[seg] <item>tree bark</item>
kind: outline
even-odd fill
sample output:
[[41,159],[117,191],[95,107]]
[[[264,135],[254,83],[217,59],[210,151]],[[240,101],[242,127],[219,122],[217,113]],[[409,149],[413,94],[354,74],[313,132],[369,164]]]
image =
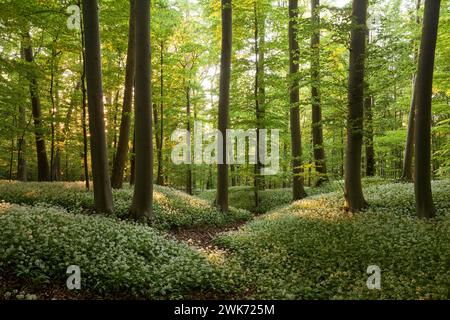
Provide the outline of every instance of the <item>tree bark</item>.
[[320,84],[320,0],[311,0],[311,12],[312,14],[311,19],[313,28],[313,32],[311,40],[311,80],[312,84],[311,88],[312,104],[312,134],[315,165],[316,171],[319,175],[316,185],[319,186],[324,182],[328,180],[327,175],[326,161],[325,156],[323,132],[321,103]]
[[121,121],[118,146],[113,165],[112,178],[112,187],[116,189],[121,189],[123,185],[123,180],[126,161],[128,156],[130,135],[133,94],[133,91],[135,72],[135,0],[130,0],[130,10],[128,44],[125,81],[125,86]]
[[[413,75],[412,87],[413,85],[411,100],[408,122],[407,138],[406,140],[404,156],[403,163],[402,174],[400,180],[408,182],[413,180],[413,174],[412,167],[414,150],[414,139],[415,117],[415,110],[416,96],[415,92],[416,74]],[[420,18],[419,13],[421,5],[421,0],[416,0],[416,24],[420,25]],[[414,53],[414,63],[417,64],[417,54],[415,48]]]
[[224,213],[228,213],[229,208],[228,201],[228,165],[226,162],[227,155],[226,134],[229,124],[229,109],[230,89],[231,67],[232,43],[232,0],[221,0],[222,10],[222,36],[221,59],[220,84],[218,119],[218,129],[222,134],[223,137],[222,142],[218,141],[218,148],[222,154],[223,162],[218,164],[217,187],[217,207]]
[[347,125],[347,144],[345,164],[345,208],[352,212],[357,212],[365,208],[367,205],[363,195],[361,179],[361,165],[363,134],[363,123],[364,79],[366,40],[366,25],[368,0],[353,0],[353,5],[352,14],[353,20],[351,34],[348,94],[349,107]]
[[[37,80],[34,75],[29,76],[30,86],[30,92],[32,108],[32,112],[34,121],[35,135],[37,156],[38,168],[38,181],[50,181],[50,173],[48,160],[46,151],[46,147],[44,135],[44,130],[41,119],[42,117],[41,104],[39,94],[39,90]],[[34,62],[34,57],[32,48],[31,43],[31,38],[28,32],[24,36],[24,55],[25,59],[28,63],[33,64]]]
[[300,122],[299,97],[299,81],[298,77],[299,65],[299,44],[297,38],[298,30],[298,0],[289,0],[289,50],[290,72],[290,124],[292,151],[293,181],[293,200],[295,201],[304,198],[306,194],[303,183],[302,154]]
[[[189,159],[191,159],[191,145],[190,141],[191,129],[191,100],[190,91],[191,93],[190,85],[190,81],[188,81],[186,87],[186,119],[187,131],[189,134]],[[186,181],[186,193],[190,194],[191,196],[193,193],[193,181],[192,164],[187,164]]]
[[[18,147],[17,179],[18,181],[27,182],[27,165],[25,156],[26,152],[26,143],[25,136],[27,128],[26,117],[26,111],[24,105],[19,105],[19,113],[18,124],[21,136],[19,138],[17,143]],[[21,49],[21,58],[25,61],[24,51],[22,46]]]
[[105,130],[102,79],[102,73],[99,30],[98,0],[83,0],[83,19],[85,34],[86,72],[88,101],[90,137],[92,171],[94,186],[94,195],[95,209],[100,212],[113,213],[113,203],[110,179],[108,172],[108,159]]
[[136,150],[135,155],[135,182],[133,202],[130,213],[135,220],[151,222],[154,218],[152,203],[153,197],[153,150],[152,131],[151,76],[151,58],[150,35],[150,0],[140,0],[136,2],[136,42],[135,96],[135,146]]
[[364,105],[366,122],[367,127],[366,132],[367,136],[366,137],[366,176],[371,177],[375,176],[375,154],[374,149],[373,126],[373,115],[372,111],[373,99],[372,95],[366,92],[366,97]]
[[431,218],[435,216],[436,212],[433,201],[431,185],[431,121],[432,89],[436,46],[440,11],[440,0],[429,0],[425,2],[425,8],[419,60],[418,72],[415,89],[416,97],[415,132],[414,134],[415,150],[415,166],[414,175],[415,181],[416,211],[419,218]]
[[157,109],[155,108],[154,112],[155,120],[154,118],[155,126],[155,132],[157,148],[157,160],[158,164],[157,173],[157,182],[156,180],[157,185],[164,185],[163,166],[163,144],[164,140],[163,134],[164,120],[163,115],[164,117],[164,43],[165,42],[161,41],[160,48],[160,119],[158,126]]

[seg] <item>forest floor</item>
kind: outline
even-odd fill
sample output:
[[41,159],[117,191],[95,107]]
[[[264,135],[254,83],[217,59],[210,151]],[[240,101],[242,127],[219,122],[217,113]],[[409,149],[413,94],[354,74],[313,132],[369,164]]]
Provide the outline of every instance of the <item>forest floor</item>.
[[[132,197],[132,189],[128,188],[114,192],[116,215],[108,217],[92,214],[92,193],[84,191],[81,183],[63,183],[49,184],[0,182],[0,232],[0,299],[177,299],[184,298],[207,299],[223,298],[236,299],[450,299],[450,180],[433,181],[433,190],[438,216],[428,222],[415,218],[413,185],[389,182],[378,179],[364,180],[364,192],[370,207],[364,212],[353,215],[343,212],[341,184],[337,181],[308,191],[309,198],[290,204],[289,190],[266,190],[261,193],[261,208],[252,208],[252,191],[247,188],[232,188],[229,195],[234,207],[226,218],[211,206],[211,190],[195,197],[168,188],[155,187],[154,204],[157,221],[154,226],[145,226],[128,221],[125,214]],[[82,273],[82,288],[79,292],[66,290],[66,270],[69,265],[79,265]],[[366,284],[368,267],[374,265],[381,269],[381,290],[369,290]],[[248,209],[259,215],[252,216]]]

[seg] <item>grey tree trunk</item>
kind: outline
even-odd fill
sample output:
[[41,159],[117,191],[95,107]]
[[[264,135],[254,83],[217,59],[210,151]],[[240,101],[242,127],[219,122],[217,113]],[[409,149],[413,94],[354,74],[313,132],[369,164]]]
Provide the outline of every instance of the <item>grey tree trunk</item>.
[[415,142],[415,166],[414,175],[415,181],[416,211],[419,218],[431,218],[435,216],[436,210],[433,201],[431,185],[431,119],[432,89],[436,46],[440,11],[440,0],[429,0],[425,2],[425,8],[419,60],[418,72],[415,89],[416,97],[416,112],[414,142]]
[[353,0],[352,16],[353,20],[351,33],[349,78],[348,91],[348,98],[349,104],[347,126],[347,143],[345,163],[345,208],[352,212],[357,212],[365,208],[367,205],[363,195],[361,179],[361,164],[363,137],[364,97],[364,79],[367,25],[366,27],[368,0]]
[[311,19],[314,30],[311,40],[311,78],[312,84],[311,88],[312,104],[312,136],[316,172],[320,175],[315,185],[319,185],[328,180],[327,175],[326,161],[325,156],[323,132],[321,103],[320,84],[320,0],[311,0],[311,10],[312,14]]
[[[29,77],[30,85],[30,92],[35,135],[37,156],[38,168],[38,181],[50,181],[50,172],[48,160],[46,151],[46,147],[44,135],[44,129],[42,125],[42,117],[41,104],[39,94],[39,90],[37,81],[33,74]],[[31,43],[31,38],[28,32],[24,36],[24,43],[23,47],[25,60],[30,64],[34,63],[34,57],[32,48]]]
[[[19,109],[19,113],[18,124],[21,136],[19,138],[17,143],[18,145],[18,159],[17,176],[17,180],[24,182],[28,181],[27,180],[27,165],[25,156],[26,152],[26,143],[25,136],[27,128],[26,117],[26,111],[24,106],[20,104]],[[25,61],[24,51],[22,46],[21,49],[21,58]]]
[[[189,138],[191,134],[191,96],[190,94],[191,90],[190,85],[190,81],[188,81],[186,87],[186,119],[187,131],[189,134]],[[190,194],[191,196],[193,193],[193,179],[192,164],[187,164],[186,181],[186,193]],[[189,139],[189,158],[191,158],[191,144]]]
[[153,197],[153,145],[152,136],[151,71],[150,23],[150,0],[140,0],[136,2],[136,49],[135,92],[135,181],[133,203],[130,209],[130,214],[135,220],[147,222],[151,222],[154,218],[152,203]]
[[303,183],[302,154],[300,122],[299,98],[299,81],[298,77],[299,65],[299,44],[297,39],[298,29],[298,0],[289,0],[289,48],[290,74],[290,129],[291,133],[292,155],[293,177],[293,200],[295,201],[304,198],[306,194]]
[[110,179],[108,172],[108,159],[105,130],[103,98],[101,57],[99,28],[98,5],[98,0],[83,0],[83,19],[85,35],[86,73],[88,100],[89,122],[90,133],[91,155],[92,171],[94,187],[94,195],[95,209],[100,212],[113,213],[113,203]]
[[130,0],[130,9],[128,45],[125,81],[125,85],[120,129],[118,145],[113,165],[111,184],[113,188],[118,189],[122,188],[123,184],[124,171],[128,155],[129,147],[132,108],[135,65],[135,0]]
[[218,207],[223,213],[227,213],[229,208],[228,203],[228,165],[226,162],[227,149],[226,142],[226,134],[229,124],[229,109],[230,89],[231,67],[232,43],[232,0],[221,0],[222,10],[222,37],[221,58],[220,81],[219,106],[218,115],[218,130],[223,134],[223,139],[221,144],[219,140],[218,149],[222,151],[223,159],[222,164],[218,164],[217,187],[217,199],[216,203]]

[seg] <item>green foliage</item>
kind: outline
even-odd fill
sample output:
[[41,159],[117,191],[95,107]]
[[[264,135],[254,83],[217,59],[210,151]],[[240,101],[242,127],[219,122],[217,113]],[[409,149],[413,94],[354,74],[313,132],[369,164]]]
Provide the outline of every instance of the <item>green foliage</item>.
[[[240,230],[220,236],[215,242],[231,252],[233,257],[247,269],[247,285],[252,293],[252,298],[297,299],[448,299],[450,282],[450,180],[433,182],[439,217],[431,221],[423,221],[415,218],[412,184],[388,184],[384,186],[376,185],[365,189],[365,195],[372,207],[365,212],[352,216],[342,213],[342,193],[335,193],[313,197],[263,216],[248,224]],[[367,275],[366,270],[369,265],[378,265],[381,269],[381,290],[368,290],[366,286]]]
[[[165,187],[156,186],[154,192],[154,210],[156,217],[155,225],[160,229],[183,228],[196,228],[208,226],[223,226],[250,219],[251,215],[247,211],[231,208],[229,215],[224,215],[205,201],[178,191]],[[42,203],[67,209],[70,213],[92,213],[93,203],[93,193],[85,190],[82,183],[40,183],[0,182],[0,200],[11,203],[31,205]],[[115,215],[119,218],[127,218],[133,195],[133,191],[130,187],[120,190],[114,190],[113,194],[115,203]]]
[[220,292],[227,289],[227,284],[218,265],[214,264],[207,256],[183,244],[170,240],[156,230],[140,225],[121,222],[105,217],[92,217],[80,215],[72,215],[61,209],[47,206],[26,207],[1,203],[0,208],[0,271],[11,270],[20,278],[33,280],[35,284],[51,282],[64,288],[67,279],[66,270],[70,265],[80,266],[82,279],[82,288],[91,293],[156,299],[167,298],[180,298],[197,293],[208,292]]

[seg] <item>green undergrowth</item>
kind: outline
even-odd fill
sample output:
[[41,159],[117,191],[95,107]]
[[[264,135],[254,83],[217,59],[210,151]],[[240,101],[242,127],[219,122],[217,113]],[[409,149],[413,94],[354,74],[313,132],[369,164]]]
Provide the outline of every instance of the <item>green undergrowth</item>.
[[[365,196],[371,206],[367,211],[352,215],[344,214],[342,208],[342,193],[333,193],[299,201],[287,207],[259,217],[239,230],[221,235],[214,242],[231,253],[230,258],[237,261],[246,269],[247,283],[252,298],[273,299],[450,299],[450,180],[433,182],[434,198],[438,212],[438,217],[430,221],[420,220],[415,217],[413,184],[398,184],[374,185],[365,189]],[[368,290],[366,283],[368,278],[367,267],[375,264],[381,268],[381,290]]]
[[[190,196],[182,192],[166,187],[155,186],[154,195],[154,211],[156,218],[155,226],[160,229],[181,228],[198,228],[207,226],[216,227],[222,227],[251,219],[251,214],[244,210],[231,208],[229,215],[223,215],[208,202],[199,198]],[[36,205],[42,203],[48,205],[61,207],[72,213],[92,213],[94,200],[92,192],[86,191],[82,183],[31,183],[9,182],[1,181],[0,186],[0,200],[10,203],[29,205]],[[127,218],[129,209],[131,205],[133,196],[133,189],[128,187],[113,192],[115,211],[114,216],[120,218]]]
[[80,292],[97,294],[101,296],[112,296],[128,298],[167,299],[176,299],[205,294],[223,296],[231,291],[233,281],[228,279],[234,275],[231,269],[224,270],[211,256],[187,245],[170,239],[161,232],[146,226],[100,216],[72,215],[59,208],[39,205],[32,207],[1,203],[0,208],[0,274],[9,269],[18,279],[32,281],[34,289],[49,283],[63,290],[66,286],[67,268],[72,265],[79,266],[81,271],[82,287]]

